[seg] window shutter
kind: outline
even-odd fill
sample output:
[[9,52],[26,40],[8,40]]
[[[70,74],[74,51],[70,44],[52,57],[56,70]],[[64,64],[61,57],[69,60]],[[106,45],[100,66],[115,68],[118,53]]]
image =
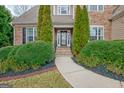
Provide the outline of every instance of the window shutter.
[[26,28],[23,28],[23,39],[22,37],[23,41],[22,39],[24,45],[26,42]]

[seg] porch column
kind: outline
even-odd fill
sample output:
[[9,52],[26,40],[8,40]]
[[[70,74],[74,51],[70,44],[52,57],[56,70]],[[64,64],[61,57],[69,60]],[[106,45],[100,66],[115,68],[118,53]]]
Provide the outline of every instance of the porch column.
[[75,5],[73,5],[73,20],[75,16]]
[[57,47],[60,47],[60,31],[57,31]]
[[71,37],[70,30],[68,30],[67,33],[67,47],[70,47]]
[[52,32],[53,44],[53,48],[55,48],[55,33],[54,28],[53,26]]

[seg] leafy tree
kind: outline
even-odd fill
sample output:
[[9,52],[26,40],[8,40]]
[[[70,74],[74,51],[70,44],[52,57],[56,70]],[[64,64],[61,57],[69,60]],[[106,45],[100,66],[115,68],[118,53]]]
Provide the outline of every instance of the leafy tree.
[[12,43],[12,27],[10,23],[11,23],[12,19],[12,17],[10,11],[9,11],[5,8],[6,7],[1,5],[0,8],[0,47],[7,46],[7,45],[11,45]]
[[72,51],[74,56],[78,55],[80,51],[82,48],[83,47],[85,46],[89,39],[89,23],[88,14],[86,6],[83,6],[83,10],[80,6],[81,5],[77,5],[76,10],[75,18],[74,23],[73,40],[72,43]]
[[52,42],[52,23],[51,16],[50,5],[43,5],[45,6],[40,6],[39,10],[38,21],[38,28],[37,26],[38,34],[39,34],[37,38],[39,40],[41,40],[47,42]]

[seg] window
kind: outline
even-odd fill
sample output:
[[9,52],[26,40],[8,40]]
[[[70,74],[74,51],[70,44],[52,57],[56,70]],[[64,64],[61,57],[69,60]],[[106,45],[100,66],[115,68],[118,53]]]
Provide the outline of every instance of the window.
[[36,37],[36,27],[30,27],[26,28],[26,42],[35,41]]
[[103,5],[98,5],[98,11],[103,11],[104,9]]
[[70,7],[67,5],[61,5],[57,6],[57,14],[60,15],[69,15],[70,13]]
[[103,40],[104,38],[104,27],[102,26],[91,26],[90,29],[90,40]]
[[87,7],[89,12],[90,11],[100,11],[98,12],[104,11],[104,5],[89,5]]
[[97,5],[90,5],[90,11],[97,11]]

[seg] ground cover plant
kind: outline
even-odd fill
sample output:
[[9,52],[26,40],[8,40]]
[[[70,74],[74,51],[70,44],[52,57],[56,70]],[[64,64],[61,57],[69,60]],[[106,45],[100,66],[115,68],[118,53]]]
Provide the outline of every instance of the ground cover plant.
[[[48,43],[40,41],[35,41],[37,42],[32,42],[27,44],[16,46],[14,46],[8,54],[6,59],[2,60],[0,63],[0,73],[3,74],[1,73],[6,73],[10,71],[14,72],[16,72],[14,73],[19,72],[30,69],[36,69],[45,65],[54,60],[54,52],[53,47],[51,43]],[[7,47],[5,50],[7,51],[6,49],[8,49]],[[1,48],[0,50],[1,52]]]
[[93,41],[89,43],[83,48],[82,49],[80,53],[77,57],[77,59],[78,63],[83,65],[89,68],[91,68],[96,67],[101,65],[106,67],[104,68],[108,69],[107,70],[117,74],[117,75],[121,75],[124,76],[124,41],[122,40],[119,40],[115,41]]

